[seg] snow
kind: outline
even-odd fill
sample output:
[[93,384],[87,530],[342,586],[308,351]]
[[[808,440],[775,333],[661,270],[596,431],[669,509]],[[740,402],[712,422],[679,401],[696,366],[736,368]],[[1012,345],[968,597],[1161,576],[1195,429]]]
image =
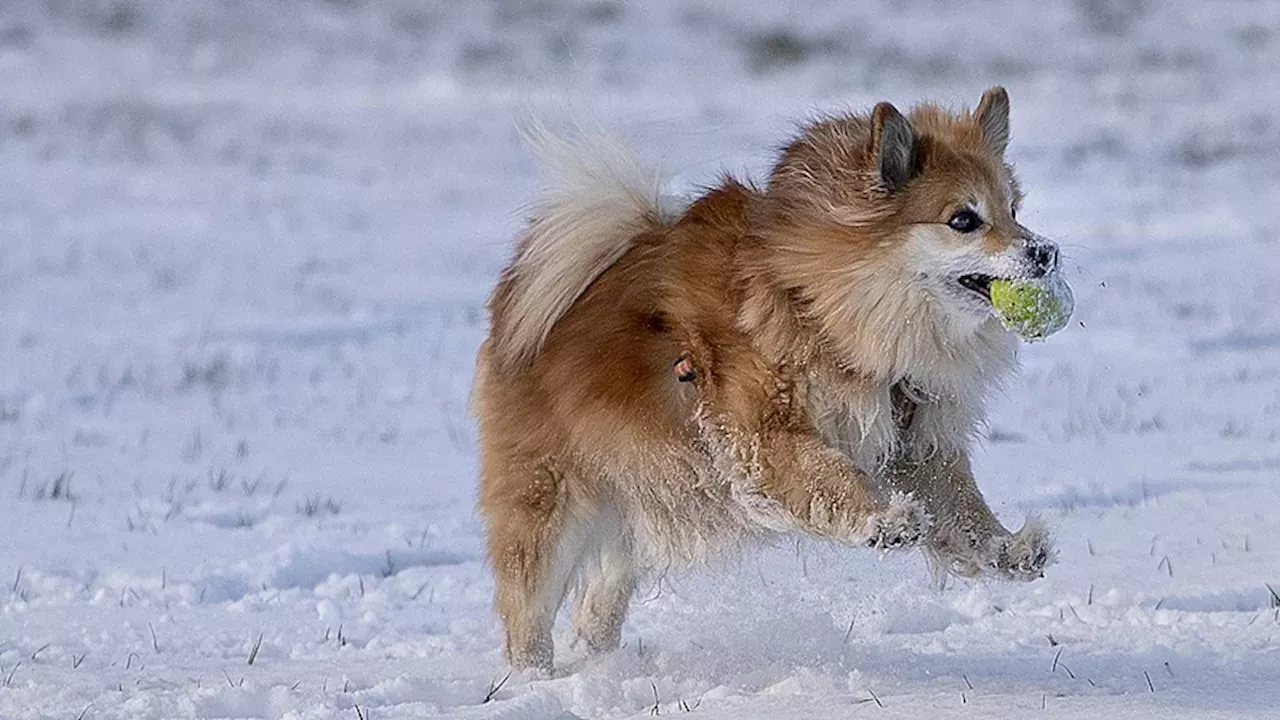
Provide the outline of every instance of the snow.
[[[425,3],[403,1],[94,3],[12,0],[0,16],[0,600],[0,718],[612,718],[681,715],[710,718],[1274,717],[1280,702],[1280,620],[1266,583],[1280,590],[1280,245],[1280,127],[1275,118],[1280,50],[1278,2],[827,2],[789,9],[773,3],[565,1]],[[600,659],[563,651],[557,677],[507,679],[474,505],[475,442],[465,403],[475,349],[484,334],[483,302],[541,179],[514,123],[533,110],[560,126],[597,119],[672,173],[675,192],[690,192],[726,170],[759,174],[797,121],[823,110],[926,99],[970,105],[994,82],[1009,86],[1013,107],[1012,153],[1029,194],[1021,219],[1063,244],[1078,300],[1076,323],[1047,342],[1024,347],[1022,374],[993,405],[989,437],[974,459],[982,487],[1007,525],[1037,513],[1056,530],[1061,555],[1044,580],[1025,585],[956,582],[937,591],[919,554],[879,556],[796,539],[697,573],[670,575],[644,589],[624,629],[624,649]]]

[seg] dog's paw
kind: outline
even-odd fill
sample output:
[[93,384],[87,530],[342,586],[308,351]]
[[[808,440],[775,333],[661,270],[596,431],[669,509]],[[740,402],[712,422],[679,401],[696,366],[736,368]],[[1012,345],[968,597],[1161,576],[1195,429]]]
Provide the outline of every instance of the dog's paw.
[[1017,533],[1011,534],[1001,529],[994,533],[982,533],[974,530],[949,532],[930,538],[926,554],[940,583],[948,575],[972,579],[987,577],[1005,580],[1031,581],[1042,577],[1044,569],[1054,561],[1056,555],[1050,533],[1038,519],[1029,518]]
[[1030,581],[1043,577],[1044,569],[1055,560],[1056,554],[1051,536],[1047,528],[1037,518],[1028,518],[1017,533],[992,539],[988,551],[988,572],[1010,580]]
[[927,533],[932,523],[932,519],[922,504],[913,499],[909,494],[894,493],[885,509],[874,514],[868,519],[865,544],[873,549],[888,550],[912,547],[919,543]]

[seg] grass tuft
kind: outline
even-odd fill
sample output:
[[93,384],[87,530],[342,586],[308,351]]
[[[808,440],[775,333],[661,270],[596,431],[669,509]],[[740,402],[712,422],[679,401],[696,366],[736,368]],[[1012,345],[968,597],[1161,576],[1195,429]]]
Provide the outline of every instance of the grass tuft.
[[[49,480],[37,486],[31,488],[30,496],[32,500],[67,501],[74,502],[76,498],[72,490],[72,481],[75,474],[71,471],[63,471]],[[28,491],[28,474],[24,472],[18,495],[19,499],[26,498]]]
[[309,495],[296,508],[298,514],[310,518],[339,515],[341,511],[341,504],[335,501],[332,497],[322,498],[318,495]]

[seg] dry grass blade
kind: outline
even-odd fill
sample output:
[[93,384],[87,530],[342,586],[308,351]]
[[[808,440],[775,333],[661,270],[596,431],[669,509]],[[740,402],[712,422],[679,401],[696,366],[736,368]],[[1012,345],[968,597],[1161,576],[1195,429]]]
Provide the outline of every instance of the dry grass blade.
[[486,704],[492,701],[511,676],[510,670],[503,678],[495,683],[491,682],[489,689],[482,701],[481,704]]
[[247,664],[251,666],[254,665],[263,641],[263,634],[260,633],[251,649],[250,653],[248,657]]
[[420,596],[427,588],[431,581],[427,581],[422,584],[418,589],[418,590],[411,595],[411,600],[417,600]]

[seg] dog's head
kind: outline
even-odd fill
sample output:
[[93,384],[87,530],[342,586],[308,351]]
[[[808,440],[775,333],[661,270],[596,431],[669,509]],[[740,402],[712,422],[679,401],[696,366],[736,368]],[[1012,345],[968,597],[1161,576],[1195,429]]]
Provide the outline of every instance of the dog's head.
[[1004,155],[1009,138],[1009,100],[1004,88],[987,90],[974,112],[954,113],[926,104],[904,116],[889,103],[879,103],[870,115],[833,117],[812,124],[785,150],[770,179],[763,233],[774,250],[774,271],[811,316],[824,326],[827,336],[861,341],[910,331],[920,343],[932,339],[935,345],[966,340],[985,328],[999,333],[991,304],[990,284],[993,279],[1034,279],[1056,270],[1059,261],[1057,245],[1021,225],[1016,218],[1022,194]]

